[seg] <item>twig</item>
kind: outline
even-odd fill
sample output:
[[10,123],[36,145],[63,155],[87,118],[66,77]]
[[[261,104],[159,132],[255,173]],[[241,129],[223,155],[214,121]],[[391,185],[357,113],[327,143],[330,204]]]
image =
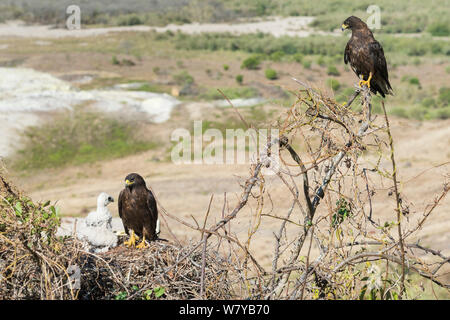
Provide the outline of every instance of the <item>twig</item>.
[[389,144],[391,152],[392,171],[392,178],[393,178],[395,194],[397,206],[397,225],[400,248],[401,257],[402,265],[402,270],[400,282],[400,299],[405,291],[405,287],[404,283],[405,279],[405,254],[402,235],[401,224],[402,209],[400,197],[397,186],[397,170],[395,161],[394,152],[393,140],[390,129],[389,120],[386,111],[385,106],[383,101],[381,102],[384,113],[387,128],[386,128],[389,139]]

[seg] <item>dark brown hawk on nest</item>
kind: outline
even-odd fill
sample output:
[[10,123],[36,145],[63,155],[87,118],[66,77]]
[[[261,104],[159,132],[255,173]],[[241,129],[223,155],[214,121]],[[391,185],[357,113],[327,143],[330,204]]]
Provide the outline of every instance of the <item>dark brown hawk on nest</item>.
[[122,220],[125,231],[129,236],[129,229],[131,229],[131,235],[129,240],[124,243],[130,247],[135,245],[136,238],[135,235],[142,237],[142,242],[135,248],[145,248],[146,244],[145,239],[152,240],[157,239],[159,231],[158,224],[158,214],[156,201],[151,191],[146,186],[144,179],[138,173],[130,173],[125,179],[125,188],[120,192],[118,202],[119,215]]
[[359,85],[367,85],[374,94],[380,93],[384,98],[386,94],[392,94],[392,89],[388,79],[388,71],[383,49],[379,42],[375,39],[371,31],[363,21],[357,17],[351,16],[345,20],[342,26],[342,31],[349,28],[353,33],[345,48],[344,59],[345,64],[349,63],[356,75],[361,78]]

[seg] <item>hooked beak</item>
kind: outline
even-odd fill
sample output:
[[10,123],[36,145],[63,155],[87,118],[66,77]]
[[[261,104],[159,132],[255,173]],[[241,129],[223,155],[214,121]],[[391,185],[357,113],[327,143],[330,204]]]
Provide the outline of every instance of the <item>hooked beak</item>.
[[345,24],[342,24],[341,29],[342,31],[346,31],[344,30],[347,29],[349,26]]
[[125,184],[126,186],[130,186],[134,183],[132,182],[127,179],[126,181],[125,179]]

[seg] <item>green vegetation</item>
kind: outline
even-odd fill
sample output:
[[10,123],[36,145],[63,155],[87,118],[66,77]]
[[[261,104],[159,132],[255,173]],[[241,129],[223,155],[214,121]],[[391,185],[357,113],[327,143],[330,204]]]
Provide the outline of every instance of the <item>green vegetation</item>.
[[28,128],[24,134],[24,147],[18,151],[18,155],[13,160],[13,166],[20,170],[51,168],[64,166],[70,164],[79,164],[93,162],[100,160],[121,157],[143,151],[156,148],[157,144],[155,142],[139,140],[136,136],[138,128],[131,122],[120,121],[95,112],[84,112],[81,108],[77,108],[74,112],[61,115],[54,121],[49,122],[41,126]]
[[164,93],[170,93],[170,88],[165,87],[160,85],[149,83],[143,83],[142,85],[136,88],[132,88],[128,90],[133,91],[143,91],[147,92]]
[[303,60],[302,65],[305,69],[309,69],[311,68],[311,64],[312,64],[310,60],[305,60],[307,59]]
[[[250,98],[254,97],[258,95],[258,91],[252,87],[241,86],[239,87],[232,87],[218,88],[230,99],[235,99],[242,98],[240,99]],[[224,99],[223,95],[215,88],[209,88],[202,94],[200,94],[200,98],[206,100],[217,100]]]
[[247,69],[254,70],[259,68],[262,59],[261,55],[253,55],[249,57],[242,62],[241,69]]
[[281,61],[285,55],[286,54],[282,51],[278,51],[271,53],[269,59],[273,61]]
[[120,63],[116,56],[115,55],[112,57],[112,61],[111,61],[113,65],[119,65]]
[[235,79],[236,79],[236,82],[241,85],[243,82],[243,76],[242,74],[238,74]]
[[340,73],[334,65],[332,65],[328,67],[327,72],[328,75],[337,76],[341,75],[340,74]]
[[327,78],[327,86],[331,87],[333,91],[338,91],[341,87],[341,85],[338,80],[333,78],[329,78],[328,80]]
[[[193,35],[179,34],[174,35],[173,39],[176,49],[189,50],[200,50],[217,51],[221,50],[232,51],[243,51],[253,54],[243,66],[250,70],[247,65],[257,67],[262,60],[267,59],[271,59],[272,55],[280,56],[282,52],[285,56],[290,56],[297,60],[302,61],[304,55],[316,55],[330,57],[338,57],[342,58],[342,52],[348,40],[346,36],[337,37],[333,36],[318,36],[318,35],[302,38],[302,41],[293,41],[293,38],[288,36],[277,37],[267,34],[247,34],[238,36],[226,33],[222,34],[218,33],[205,33]],[[387,56],[401,56],[403,60],[407,59],[412,62],[414,59],[408,58],[430,55],[450,55],[450,47],[447,41],[443,40],[435,40],[430,37],[425,36],[421,37],[399,37],[380,34],[375,36],[381,43]],[[324,58],[318,58],[322,61],[325,62]]]
[[448,19],[444,21],[438,21],[434,22],[428,26],[427,31],[431,33],[434,36],[449,36],[450,34],[450,27],[448,21]]
[[299,53],[295,53],[293,56],[293,60],[298,63],[301,63],[302,62],[304,57],[303,54]]
[[409,80],[409,82],[410,84],[420,86],[420,82],[418,78],[414,77],[411,77]]
[[316,2],[312,2],[308,0],[210,0],[206,1],[160,0],[149,1],[131,0],[125,2],[121,0],[94,0],[90,1],[74,0],[60,0],[56,3],[52,0],[25,0],[13,2],[6,0],[0,0],[0,22],[9,19],[20,19],[34,23],[56,23],[61,25],[65,24],[65,15],[61,14],[71,4],[79,5],[82,9],[81,24],[112,25],[130,25],[145,24],[162,26],[172,23],[178,24],[194,22],[231,22],[243,17],[289,16],[313,16],[317,18],[311,23],[314,28],[327,31],[338,29],[345,18],[352,14],[360,17],[364,20],[368,19],[371,14],[366,11],[369,6],[375,4],[380,8],[382,15],[380,33],[413,33],[425,31],[437,36],[450,36],[448,18],[450,14],[450,7],[446,1],[427,2],[419,0],[401,0],[397,1],[385,0],[379,0],[375,3],[371,0],[361,0],[356,3],[352,0],[327,0]]
[[332,215],[332,220],[331,224],[333,228],[335,228],[339,226],[343,221],[351,215],[351,208],[349,204],[345,199],[346,198],[340,198],[336,203],[337,208],[336,209],[336,213]]
[[317,63],[318,65],[323,67],[324,65],[325,67],[325,60],[324,56],[320,55],[319,56],[317,59]]
[[269,68],[265,70],[265,77],[270,80],[274,80],[278,78],[277,72],[273,69]]
[[[50,205],[50,201],[43,203],[36,204],[29,198],[25,196],[21,197],[9,195],[6,198],[1,196],[0,205],[0,232],[3,234],[7,234],[12,231],[17,233],[17,230],[11,230],[12,228],[10,217],[7,215],[13,216],[15,220],[19,222],[22,226],[26,225],[28,230],[28,239],[24,239],[29,246],[31,247],[37,244],[40,245],[50,245],[54,238],[54,234],[60,224],[60,219],[59,208],[52,205]],[[37,239],[37,241],[32,244],[31,238]],[[45,233],[45,237],[40,236]]]
[[[177,62],[175,66],[153,66],[153,72],[162,78],[171,73],[173,82],[180,86],[180,95],[208,99],[222,99],[216,90],[221,84],[214,84],[214,88],[209,89],[210,84],[205,79],[231,81],[237,86],[242,86],[245,78],[249,84],[266,76],[266,72],[253,72],[259,69],[285,70],[285,63],[299,63],[303,69],[313,69],[305,72],[311,82],[322,82],[329,77],[337,77],[333,80],[326,80],[327,86],[333,89],[339,102],[345,102],[353,84],[339,78],[351,71],[348,65],[343,64],[342,52],[348,39],[348,33],[338,36],[316,35],[298,40],[287,36],[275,37],[264,33],[236,35],[228,33],[184,34],[176,32],[137,32],[108,36],[109,41],[85,39],[86,45],[81,47],[75,39],[63,39],[56,41],[50,46],[37,46],[18,39],[17,44],[4,49],[4,54],[19,53],[25,55],[34,53],[36,49],[41,53],[48,52],[66,54],[76,51],[86,53],[94,52],[107,55],[114,65],[123,65],[122,57],[142,57],[145,62],[150,57],[172,57],[174,61],[186,61],[211,57],[218,57],[210,60],[217,65],[205,66],[207,77]],[[446,21],[440,11],[448,10],[433,4],[426,6],[413,0],[410,5],[403,1],[392,4],[382,0],[380,5],[382,12],[382,29],[373,31],[383,46],[387,59],[391,82],[395,95],[387,97],[388,109],[401,116],[420,119],[447,118],[449,112],[440,95],[439,85],[426,83],[417,70],[432,65],[438,66],[448,73],[450,68],[447,62],[450,55],[450,47],[447,40],[436,38],[437,34],[444,34],[446,26],[441,23]],[[370,2],[363,0],[356,5],[351,1],[344,0],[339,5],[328,0],[315,4],[300,1],[252,1],[241,3],[231,0],[221,1],[221,8],[231,15],[223,21],[234,16],[256,16],[256,12],[264,12],[262,16],[275,13],[282,15],[313,15],[317,17],[314,23],[317,27],[326,30],[322,17],[334,28],[337,20],[341,23],[339,15],[348,15],[347,9],[352,7],[353,13],[367,18],[366,9]],[[217,8],[207,13],[212,2],[191,1],[189,5],[179,3],[178,9],[191,7],[195,2],[197,17],[188,21],[221,21],[216,14]],[[159,92],[169,92],[169,85],[158,85],[156,78],[154,84],[143,85],[135,90]],[[160,5],[169,11],[176,5],[172,1],[162,2],[158,0],[155,9],[164,20]],[[83,89],[97,88],[110,83],[95,78],[92,83],[79,85]],[[246,88],[242,91],[232,90],[231,97],[244,98],[254,94]],[[388,33],[425,31],[422,35],[411,37],[394,36]],[[146,17],[143,11],[126,13],[130,20],[134,13],[145,23],[153,13]],[[235,64],[230,61],[240,61],[242,69],[241,74],[230,74],[228,70],[234,70]],[[416,17],[410,9],[409,5],[424,9],[424,16]],[[411,73],[400,82],[405,73],[401,66],[412,65]],[[173,21],[187,21],[179,16],[192,15],[183,11]],[[382,109],[380,103],[374,102],[374,113]],[[123,13],[110,15],[111,21],[120,17]],[[275,79],[273,71],[268,71],[268,79]],[[287,79],[278,74],[279,82],[283,82]],[[435,16],[429,15],[433,10],[440,13]],[[399,17],[408,17],[412,19],[403,21]],[[231,88],[233,84],[228,82],[224,85]],[[300,13],[299,4],[303,5]]]
[[126,66],[132,66],[136,65],[136,63],[129,59],[123,58],[125,59],[119,60],[114,54],[111,61],[113,65]]
[[443,106],[450,106],[450,87],[443,87],[439,89],[439,95],[438,100],[442,105]]
[[185,70],[182,71],[174,75],[173,76],[173,80],[179,85],[185,86],[186,85],[190,85],[194,83],[194,78]]

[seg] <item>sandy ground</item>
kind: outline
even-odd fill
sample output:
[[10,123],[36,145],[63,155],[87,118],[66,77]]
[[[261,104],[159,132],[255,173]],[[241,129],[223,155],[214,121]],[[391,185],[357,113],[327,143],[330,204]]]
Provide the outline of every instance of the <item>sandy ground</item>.
[[[143,32],[148,31],[165,32],[169,31],[176,32],[181,32],[189,34],[208,33],[230,33],[235,35],[261,32],[270,34],[276,37],[284,36],[307,37],[313,34],[318,35],[326,35],[341,36],[340,25],[336,25],[336,30],[329,32],[316,30],[308,26],[316,18],[307,16],[297,16],[295,17],[270,17],[263,19],[253,19],[249,21],[244,20],[240,22],[232,23],[194,23],[177,25],[175,24],[170,24],[164,27],[159,27],[143,25],[130,26],[83,28],[70,30],[66,28],[59,28],[49,25],[27,25],[21,21],[9,21],[5,23],[0,23],[0,37],[9,37],[54,38],[77,37],[79,38],[96,36],[114,32],[127,32],[132,31]],[[400,37],[422,37],[421,33],[401,33],[393,35]],[[450,37],[432,37],[441,40],[445,40],[449,41]],[[46,45],[45,40],[40,43]],[[0,46],[0,50],[7,47]]]
[[[308,37],[313,30],[307,26],[315,18],[311,17],[290,17],[284,18],[274,17],[269,19],[249,22],[235,23],[201,24],[197,23],[178,25],[170,24],[164,27],[157,27],[140,25],[136,26],[109,27],[99,28],[84,28],[71,30],[42,25],[26,25],[19,21],[10,21],[6,23],[0,24],[0,37],[24,37],[47,38],[78,37],[82,37],[95,36],[112,32],[137,31],[152,31],[163,32],[170,31],[175,32],[179,31],[190,34],[209,32],[218,32],[223,33],[227,32],[235,34],[255,33],[260,32],[268,33],[278,37],[284,35],[303,37]],[[314,32],[324,34],[325,32]]]

